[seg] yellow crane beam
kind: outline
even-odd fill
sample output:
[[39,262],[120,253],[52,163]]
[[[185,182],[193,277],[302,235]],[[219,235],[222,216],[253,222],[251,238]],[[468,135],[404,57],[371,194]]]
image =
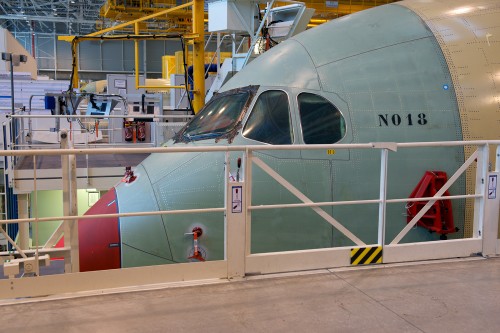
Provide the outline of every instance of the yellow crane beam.
[[196,114],[203,106],[205,102],[205,96],[204,53],[204,0],[193,0],[194,4],[192,8],[193,14],[193,33],[198,35],[193,41],[193,75],[194,87],[196,88],[194,101],[193,102],[193,109]]
[[[102,7],[100,13],[101,17],[115,21],[126,21],[144,17],[160,11],[165,10],[166,6],[175,6],[176,0],[139,0],[135,1],[129,0],[109,0]],[[377,6],[394,2],[398,0],[342,0],[336,1],[314,0],[303,0],[308,8],[314,8],[315,12],[312,19],[319,19],[328,20]],[[190,18],[192,14],[191,8],[185,8],[181,11],[177,11],[165,16],[161,16],[154,18],[158,22],[170,21],[168,29],[175,29],[181,32],[183,28],[188,29],[182,25],[191,24]],[[291,3],[283,0],[276,3],[279,6],[289,5]],[[261,9],[265,9],[265,4],[260,4]],[[310,21],[310,24],[316,25],[319,23]],[[204,12],[206,19],[208,15]],[[142,26],[140,30],[145,30]]]
[[[91,39],[93,37],[103,36],[102,39],[108,39],[102,35],[112,31],[124,29],[134,28],[134,36],[138,38],[134,38],[135,50],[134,49],[135,59],[135,68],[136,88],[154,89],[159,87],[140,86],[139,82],[139,37],[143,37],[147,39],[155,36],[146,36],[140,35],[140,23],[155,18],[168,14],[183,8],[192,7],[193,19],[193,33],[184,37],[187,37],[193,40],[193,79],[196,90],[193,90],[194,94],[193,108],[196,114],[204,105],[205,94],[204,65],[204,0],[195,0],[176,7],[166,9],[147,16],[110,27],[82,37],[70,36],[59,36],[59,40],[67,41],[72,43],[73,62],[73,66],[72,70],[73,76],[72,84],[75,89],[79,86],[79,81],[77,68],[78,61],[76,49],[80,41]],[[110,37],[116,40],[122,36],[117,37]],[[127,36],[122,37],[127,39]],[[136,1],[141,3],[143,1]]]
[[162,16],[176,11],[184,8],[193,6],[194,1],[191,1],[179,6],[159,11],[153,14],[149,15],[133,20],[105,29],[90,34],[85,36],[98,36],[111,31],[118,30],[131,26],[133,26],[138,23]]

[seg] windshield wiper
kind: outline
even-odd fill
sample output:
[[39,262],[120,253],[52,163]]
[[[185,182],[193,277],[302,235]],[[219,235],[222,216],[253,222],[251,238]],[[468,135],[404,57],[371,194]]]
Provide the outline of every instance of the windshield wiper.
[[198,134],[192,135],[188,133],[184,134],[184,138],[185,137],[190,141],[202,140],[213,139],[221,136],[226,133],[224,132],[212,132],[208,133]]

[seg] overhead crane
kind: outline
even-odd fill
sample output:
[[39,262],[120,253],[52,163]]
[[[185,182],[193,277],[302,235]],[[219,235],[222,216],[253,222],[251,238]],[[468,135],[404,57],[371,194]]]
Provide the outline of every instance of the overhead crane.
[[[109,0],[101,7],[100,14],[102,18],[110,20],[110,22],[134,20],[146,16],[177,6],[180,2],[177,0]],[[315,9],[315,13],[310,22],[311,27],[345,15],[389,3],[395,2],[397,0],[342,0],[336,1],[314,0],[305,0],[301,2],[309,8]],[[188,32],[192,23],[192,14],[190,8],[185,8],[180,11],[173,12],[163,17],[157,17],[154,22],[141,23],[140,27],[141,31],[157,32],[161,31],[165,32],[165,28],[169,31]],[[290,5],[290,1],[278,1],[274,4],[278,6]],[[265,4],[258,5],[264,10]],[[205,20],[208,19],[205,12]]]
[[[179,2],[175,0],[140,0],[136,1],[130,0],[109,0],[100,8],[100,17],[107,19],[111,22],[136,20],[179,6]],[[169,13],[164,16],[157,17],[147,22],[140,22],[139,27],[141,31],[154,32],[189,32],[193,23],[192,17],[193,15],[191,8],[185,7]],[[122,29],[122,31],[132,30],[131,27]],[[182,5],[189,1],[182,1]]]
[[[199,111],[204,104],[205,96],[204,61],[204,0],[194,0],[177,6],[161,10],[149,15],[133,20],[83,36],[59,36],[59,40],[70,42],[72,45],[72,53],[73,57],[72,68],[72,84],[73,88],[79,88],[77,49],[79,42],[87,40],[134,40],[135,48],[135,63],[136,89],[142,88],[146,89],[185,88],[177,86],[141,86],[139,83],[139,40],[162,39],[172,38],[172,35],[165,34],[161,35],[143,34],[140,33],[140,24],[150,20],[166,16],[189,7],[191,8],[192,20],[192,32],[183,34],[182,38],[193,42],[193,78],[195,90],[192,91],[194,96],[193,103],[193,108],[195,113]],[[109,35],[106,33],[134,28],[133,34]],[[143,3],[146,1],[133,1],[133,3]]]

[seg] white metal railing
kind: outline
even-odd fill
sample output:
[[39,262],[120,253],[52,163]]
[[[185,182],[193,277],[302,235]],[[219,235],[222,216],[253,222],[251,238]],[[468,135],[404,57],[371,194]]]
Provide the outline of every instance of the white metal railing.
[[[113,154],[207,152],[225,152],[225,170],[226,190],[224,207],[197,209],[76,216],[38,217],[36,208],[33,217],[13,220],[0,220],[0,225],[6,223],[32,223],[36,226],[47,221],[63,220],[67,222],[93,218],[217,212],[225,212],[225,259],[198,263],[176,264],[96,272],[86,272],[84,276],[79,274],[72,274],[65,277],[64,284],[59,276],[46,276],[44,280],[34,279],[10,279],[9,285],[5,280],[0,282],[0,297],[13,297],[43,295],[53,293],[155,283],[212,278],[238,278],[250,273],[268,273],[337,267],[350,265],[350,253],[353,248],[383,246],[383,262],[386,263],[468,256],[472,253],[480,253],[485,256],[500,254],[498,235],[499,196],[488,196],[488,177],[500,177],[500,141],[393,143],[339,144],[330,145],[240,146],[181,146],[158,148],[81,149],[0,151],[2,156],[33,156],[33,165],[36,166],[36,157],[43,155],[59,155],[68,157],[81,154]],[[258,157],[254,156],[254,152],[300,150],[323,150],[364,149],[380,151],[380,197],[364,200],[314,202]],[[350,246],[284,252],[252,254],[250,249],[251,229],[251,212],[265,209],[309,207],[356,245]],[[434,196],[429,198],[387,198],[387,173],[389,152],[396,155],[399,150],[421,147],[458,147],[466,146],[477,148]],[[401,244],[401,240],[435,201],[445,199],[474,199],[473,232],[471,238]],[[379,213],[374,222],[378,223],[377,244],[368,244],[320,207],[346,205],[367,205],[379,204]],[[252,170],[255,166],[260,168],[303,203],[272,205],[252,205]],[[392,239],[385,239],[386,205],[394,203],[417,201],[429,201],[412,220]],[[472,170],[471,165],[476,160],[476,181],[474,192],[455,195],[443,196],[444,192],[467,170]],[[67,261],[75,260],[76,253],[71,249],[72,244],[61,249],[45,249],[37,247],[32,251],[22,251],[2,228],[0,231],[17,250],[14,255],[28,259],[34,254],[36,258],[47,253],[56,253],[60,251]],[[230,152],[238,152],[244,157],[240,181],[235,181],[231,178]],[[231,192],[234,187],[242,188],[241,212],[232,210]],[[489,171],[489,150],[496,145],[496,171]],[[36,207],[36,169],[34,169],[34,201]],[[104,282],[110,279],[115,283]]]
[[[94,134],[94,137],[87,135],[84,142],[80,143],[74,143],[74,146],[83,148],[112,147],[122,146],[128,144],[122,140],[113,140],[113,132],[123,131],[123,126],[109,127],[107,121],[110,119],[125,120],[130,119],[130,116],[124,115],[71,115],[27,114],[21,113],[9,117],[12,121],[9,127],[18,129],[15,131],[10,129],[11,133],[16,132],[16,136],[12,136],[12,149],[32,149],[50,147],[60,148],[60,142],[53,143],[33,142],[33,133],[47,133],[56,128],[56,122],[63,120],[67,120],[68,124],[73,125],[66,129],[72,138],[80,134]],[[166,120],[175,121],[171,123],[174,126],[183,124],[193,116],[189,115],[143,115],[140,119],[150,120],[152,124],[157,125]],[[25,127],[23,120],[30,122],[35,119],[54,121],[54,126],[44,126],[44,129],[33,129],[32,126]],[[151,140],[147,140],[147,143],[134,142],[140,146],[148,146],[153,147],[157,146],[162,142],[156,142],[159,136],[158,131],[162,130],[162,126],[158,126],[153,129],[151,133]],[[76,120],[81,120],[81,124],[77,123]],[[25,138],[31,138],[29,143]],[[64,128],[59,128],[55,133]]]
[[[113,114],[109,115],[67,115],[33,114],[20,110],[16,114],[7,116],[4,126],[6,145],[6,150],[56,149],[60,149],[61,145],[59,134],[61,130],[66,130],[73,141],[73,147],[85,149],[93,148],[140,147],[157,147],[172,137],[192,116],[179,114],[153,115],[143,115],[140,119],[150,119],[149,137],[145,141],[125,142],[123,133],[124,129],[123,120],[131,119],[126,115]],[[7,172],[10,176],[9,181],[11,185],[15,180],[14,170],[17,164],[19,155],[7,156]],[[36,130],[32,125],[33,120],[49,121]],[[44,142],[39,136],[47,136],[52,135],[49,141]],[[80,142],[74,142],[77,136],[81,139]],[[64,128],[61,123],[66,124],[68,128]]]

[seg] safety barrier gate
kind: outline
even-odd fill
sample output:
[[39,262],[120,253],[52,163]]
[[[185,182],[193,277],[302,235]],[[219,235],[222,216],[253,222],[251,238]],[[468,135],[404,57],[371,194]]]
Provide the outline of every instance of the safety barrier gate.
[[[225,260],[174,264],[78,273],[78,252],[77,241],[71,237],[72,228],[76,228],[76,221],[93,216],[70,216],[43,218],[35,216],[31,218],[0,221],[0,225],[7,223],[33,223],[36,229],[39,223],[57,220],[65,220],[65,239],[72,239],[64,248],[22,250],[4,231],[0,230],[17,250],[15,254],[33,265],[34,272],[39,273],[38,262],[48,254],[65,257],[67,273],[56,275],[6,279],[0,280],[0,298],[12,298],[55,294],[194,280],[242,278],[246,275],[258,273],[262,274],[349,266],[361,256],[371,256],[374,262],[390,263],[461,257],[468,257],[472,254],[491,256],[500,254],[500,243],[498,237],[499,206],[500,200],[496,186],[500,172],[500,141],[469,141],[462,142],[382,143],[318,145],[252,146],[216,146],[200,147],[182,146],[159,148],[97,149],[81,149],[1,151],[0,156],[33,156],[33,165],[37,166],[36,157],[42,155],[62,155],[63,159],[63,180],[70,183],[74,156],[80,154],[121,153],[125,154],[144,153],[225,152],[226,207],[200,209],[112,214],[106,216],[133,216],[217,212],[225,212]],[[354,201],[314,202],[253,153],[269,151],[326,150],[362,149],[380,150],[380,189],[378,198]],[[250,250],[251,228],[251,212],[260,209],[309,207],[356,245],[351,246],[269,253],[252,254]],[[398,151],[418,147],[468,147],[471,152],[465,162],[448,180],[433,197],[388,199],[387,194],[389,153],[396,155]],[[453,200],[465,199],[474,200],[473,232],[470,238],[411,243],[401,243],[402,239],[436,201],[441,199]],[[365,204],[378,205],[378,235],[376,244],[366,244],[321,207]],[[259,168],[303,203],[272,205],[252,205],[252,168]],[[425,205],[393,239],[385,239],[386,210],[387,204],[427,200]],[[473,193],[449,196],[442,196],[464,172],[475,168],[476,184]],[[230,165],[230,155],[235,152],[243,156],[243,165],[239,179],[232,177],[236,167]],[[490,171],[490,150],[496,148],[496,170]],[[237,188],[243,196],[237,200],[238,209],[234,209],[235,203],[232,193]],[[379,259],[379,250],[383,250],[383,259]],[[3,259],[12,254],[2,252]],[[36,168],[33,172],[36,190]]]

